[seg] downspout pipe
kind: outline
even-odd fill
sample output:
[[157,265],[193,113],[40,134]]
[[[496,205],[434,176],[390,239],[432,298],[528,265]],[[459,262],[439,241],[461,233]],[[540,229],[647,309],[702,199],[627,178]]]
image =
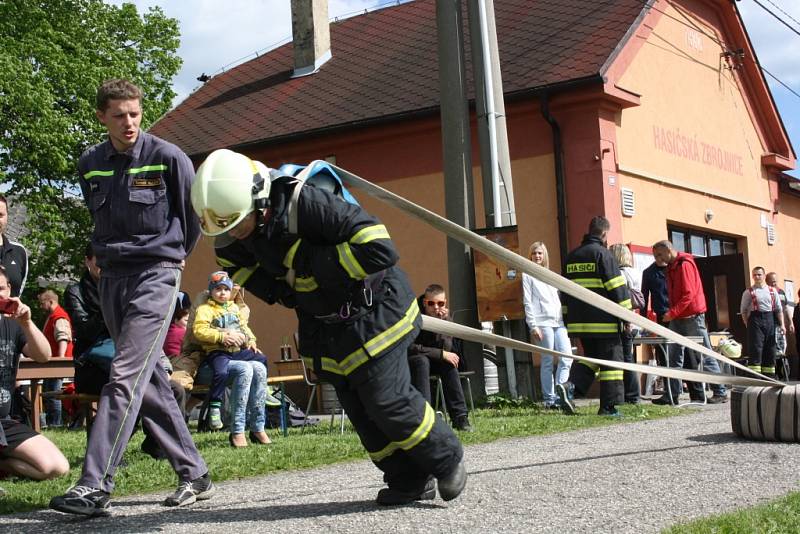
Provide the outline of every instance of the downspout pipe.
[[556,182],[556,192],[559,247],[562,272],[564,272],[564,265],[569,249],[567,230],[567,217],[565,183],[565,176],[563,156],[563,146],[560,125],[550,113],[549,106],[549,94],[545,92],[540,94],[540,106],[542,117],[547,121],[551,128],[553,141],[554,167]]

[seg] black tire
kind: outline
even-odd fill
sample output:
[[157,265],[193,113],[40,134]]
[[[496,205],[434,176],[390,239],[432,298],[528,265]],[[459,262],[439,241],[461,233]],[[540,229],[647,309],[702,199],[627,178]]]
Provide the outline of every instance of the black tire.
[[732,429],[735,434],[746,439],[770,441],[800,442],[800,397],[797,386],[777,386],[775,387],[760,387],[734,388],[731,394],[731,419]]

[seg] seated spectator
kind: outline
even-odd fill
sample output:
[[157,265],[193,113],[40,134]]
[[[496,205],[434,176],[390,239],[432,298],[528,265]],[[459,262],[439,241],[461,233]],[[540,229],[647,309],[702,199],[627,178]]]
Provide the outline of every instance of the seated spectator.
[[30,308],[20,301],[18,297],[11,297],[11,287],[4,269],[0,268],[0,298],[15,301],[17,308],[13,313],[0,314],[0,425],[2,429],[0,436],[0,470],[17,476],[40,480],[55,478],[67,474],[69,470],[69,463],[61,452],[50,440],[36,432],[28,426],[9,417],[11,394],[15,386],[20,354],[39,362],[47,362],[51,356],[51,348],[46,338],[32,321]]
[[[222,425],[221,414],[221,401],[225,386],[230,383],[232,387],[229,410],[231,414],[229,443],[236,448],[247,446],[244,431],[247,425],[250,430],[250,440],[259,444],[267,444],[271,442],[264,429],[266,416],[265,406],[268,401],[276,402],[266,393],[266,358],[263,363],[259,360],[228,360],[225,367],[219,366],[222,377],[222,389],[216,394],[219,403],[217,415],[219,421],[213,426],[219,429]],[[209,365],[208,356],[196,334],[195,325],[199,314],[204,322],[201,305],[191,311],[188,318],[187,329],[180,355],[173,359],[174,372],[172,379],[180,383],[187,389],[192,389],[197,378],[197,384],[212,381],[217,374],[216,370]],[[241,287],[232,286],[227,303],[237,306],[239,323],[246,326],[249,315],[249,308],[244,302]],[[203,291],[194,301],[208,304],[211,291]],[[210,376],[204,378],[202,370],[207,370]],[[256,351],[254,336],[252,342],[252,349]]]
[[[47,318],[42,331],[51,347],[52,356],[62,358],[72,358],[73,354],[72,328],[68,313],[59,305],[59,298],[57,293],[50,288],[41,292],[38,297],[40,308],[48,314]],[[47,427],[62,427],[62,404],[60,400],[47,398],[45,402]],[[61,378],[44,379],[43,392],[61,392],[63,383]]]
[[[459,374],[459,366],[463,367],[463,361],[461,357],[462,343],[459,339],[422,330],[408,350],[408,358],[412,384],[425,398],[429,404],[432,402],[430,380],[431,375],[437,375],[441,378],[447,409],[455,430],[472,431],[468,417],[466,404]],[[450,320],[444,288],[436,283],[427,287],[423,295],[418,299],[420,308],[424,314],[446,320]]]
[[85,250],[84,264],[86,268],[79,282],[68,285],[64,293],[64,308],[68,313],[72,323],[74,343],[73,352],[75,356],[75,391],[81,393],[99,395],[102,388],[109,380],[109,371],[114,352],[114,346],[104,320],[100,304],[97,284],[100,278],[100,269],[97,265],[92,247],[89,243]]
[[185,335],[191,307],[191,301],[186,293],[180,291],[179,293],[172,319],[164,342],[163,349],[166,356],[171,360],[179,356],[181,351],[181,348]]

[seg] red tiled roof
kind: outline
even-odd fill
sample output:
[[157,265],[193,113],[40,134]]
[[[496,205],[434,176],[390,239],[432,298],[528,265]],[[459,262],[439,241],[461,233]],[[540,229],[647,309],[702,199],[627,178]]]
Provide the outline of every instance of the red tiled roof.
[[[363,14],[331,24],[331,45],[333,57],[315,75],[290,79],[293,68],[292,43],[287,44],[214,77],[153,126],[151,132],[176,144],[191,156],[204,154],[214,149],[274,140],[303,133],[438,108],[439,92],[435,1],[419,0]],[[569,81],[601,76],[604,67],[644,9],[646,3],[641,0],[499,0],[494,4],[504,89],[506,94],[561,84]]]

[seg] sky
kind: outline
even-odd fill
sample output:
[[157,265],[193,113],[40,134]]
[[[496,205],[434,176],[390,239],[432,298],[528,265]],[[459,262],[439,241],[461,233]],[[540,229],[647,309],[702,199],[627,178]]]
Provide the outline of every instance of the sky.
[[[141,13],[151,6],[160,6],[168,17],[179,19],[182,42],[177,54],[183,59],[183,66],[174,81],[174,89],[177,94],[174,104],[178,104],[200,85],[196,78],[202,74],[214,75],[265,52],[291,39],[290,0],[155,0],[132,0]],[[796,154],[800,156],[800,57],[800,0],[737,0],[736,4],[740,11],[761,65],[793,90],[795,94],[767,75],[767,79]],[[330,18],[351,16],[363,11],[397,3],[384,0],[329,0],[329,14]],[[768,8],[795,29],[796,33],[766,12],[758,3]],[[120,5],[123,0],[105,0],[109,3]],[[800,169],[789,173],[800,178]]]

